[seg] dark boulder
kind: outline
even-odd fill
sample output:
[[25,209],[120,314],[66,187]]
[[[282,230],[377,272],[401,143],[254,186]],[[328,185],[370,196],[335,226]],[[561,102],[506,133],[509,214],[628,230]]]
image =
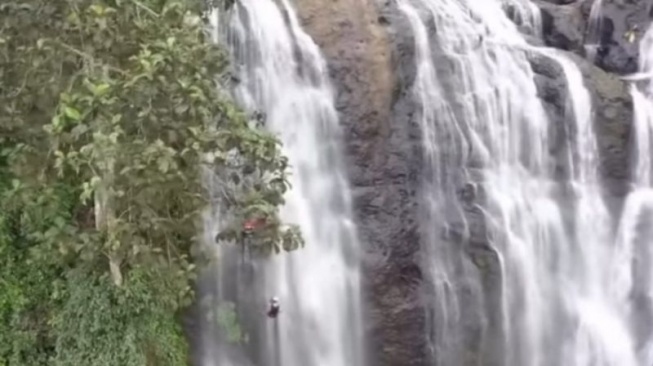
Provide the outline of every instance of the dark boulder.
[[585,53],[584,42],[584,35],[587,24],[587,20],[583,15],[582,9],[579,3],[564,2],[537,2],[541,10],[542,24],[542,34],[544,42],[548,46],[564,50],[576,52],[581,55]]

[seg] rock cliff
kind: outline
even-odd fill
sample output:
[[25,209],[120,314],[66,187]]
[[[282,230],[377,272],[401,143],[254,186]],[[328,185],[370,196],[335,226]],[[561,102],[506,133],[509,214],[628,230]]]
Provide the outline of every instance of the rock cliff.
[[[296,0],[295,5],[305,28],[324,52],[328,62],[345,136],[351,183],[355,194],[355,208],[365,252],[366,299],[369,305],[368,337],[374,358],[369,364],[379,366],[412,366],[431,365],[426,322],[428,315],[421,285],[425,279],[420,266],[419,196],[423,154],[420,142],[420,131],[412,117],[414,106],[408,89],[415,76],[412,32],[397,11],[394,0]],[[653,5],[644,0],[604,0],[600,44],[595,60],[588,60],[585,48],[591,1],[557,0],[532,0],[542,9],[543,44],[563,50],[579,67],[592,96],[601,160],[600,167],[609,204],[619,210],[628,188],[630,154],[628,148],[632,115],[632,103],[626,86],[616,75],[637,70],[637,39],[632,43],[622,35],[633,27],[643,33],[652,15]],[[539,93],[560,142],[569,133],[566,109],[567,91],[559,69],[545,58],[534,57],[531,61]],[[465,255],[478,267],[484,277],[485,297],[492,300],[491,289],[497,286],[499,261],[487,242],[482,215],[470,208],[464,215],[471,225],[472,245],[467,246]],[[472,355],[464,365],[480,364],[473,354],[480,352],[479,329],[470,322],[465,342]],[[562,142],[552,154],[565,149]],[[564,177],[565,167],[561,165],[559,174]]]
[[364,277],[366,281],[366,300],[369,305],[367,336],[374,350],[370,365],[421,365],[419,356],[425,350],[424,323],[424,312],[420,302],[419,285],[422,277],[416,254],[419,250],[416,196],[420,160],[419,131],[405,114],[412,109],[402,104],[407,102],[404,96],[405,69],[400,67],[402,60],[391,40],[392,36],[383,25],[385,20],[372,0],[343,0],[328,2],[317,0],[297,0],[296,5],[303,25],[325,54],[336,93],[336,103],[344,129],[349,168],[349,175],[354,195],[355,211],[362,241],[367,244],[365,250]]

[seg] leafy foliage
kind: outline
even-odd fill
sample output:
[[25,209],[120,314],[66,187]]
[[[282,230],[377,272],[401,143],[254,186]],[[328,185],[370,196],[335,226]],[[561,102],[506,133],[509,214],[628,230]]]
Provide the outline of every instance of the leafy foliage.
[[[280,153],[279,141],[256,126],[224,96],[216,82],[226,67],[224,54],[207,40],[200,16],[203,2],[187,0],[11,0],[0,3],[0,225],[0,365],[128,365],[178,365],[186,363],[186,346],[176,317],[193,299],[191,285],[196,275],[198,218],[209,196],[200,178],[208,171],[220,177],[219,198],[233,220],[217,239],[249,244],[263,254],[296,249],[303,244],[296,227],[283,225],[277,214],[288,186],[286,177],[287,161]],[[245,238],[241,229],[245,220],[262,219],[266,225]]]
[[[180,365],[185,363],[186,347],[182,331],[174,317],[177,307],[174,301],[178,294],[174,293],[175,289],[185,285],[183,278],[165,272],[164,268],[132,270],[125,282],[130,285],[118,287],[113,285],[108,277],[79,270],[68,273],[69,290],[65,304],[52,320],[54,333],[57,334],[56,347],[53,363],[57,365],[124,365],[128,366],[149,365]],[[73,323],[70,319],[79,319]]]

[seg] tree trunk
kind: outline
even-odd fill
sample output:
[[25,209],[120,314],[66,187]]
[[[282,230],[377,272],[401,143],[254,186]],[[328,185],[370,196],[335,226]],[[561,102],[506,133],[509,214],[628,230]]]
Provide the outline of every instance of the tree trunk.
[[[104,172],[100,185],[96,190],[94,196],[95,204],[96,230],[105,230],[110,241],[115,239],[114,235],[115,231],[115,214],[111,204],[112,200],[109,193],[109,188],[113,182],[114,170],[114,163],[112,158],[109,158],[99,164],[100,171]],[[108,258],[110,271],[113,283],[117,286],[121,286],[123,282],[122,274],[120,269],[121,261],[112,245],[110,244]]]

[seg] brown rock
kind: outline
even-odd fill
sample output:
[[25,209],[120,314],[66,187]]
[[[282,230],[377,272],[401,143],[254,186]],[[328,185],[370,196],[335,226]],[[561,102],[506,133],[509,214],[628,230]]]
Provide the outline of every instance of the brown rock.
[[368,316],[369,364],[377,366],[398,366],[425,365],[425,314],[420,298],[420,284],[422,275],[418,265],[419,240],[416,202],[417,172],[420,168],[419,141],[408,118],[399,118],[396,111],[401,92],[401,78],[397,77],[396,50],[383,24],[384,20],[372,0],[296,0],[296,6],[305,30],[310,34],[325,55],[336,94],[336,104],[345,134],[349,173],[354,191],[354,204],[365,254],[364,271]]

